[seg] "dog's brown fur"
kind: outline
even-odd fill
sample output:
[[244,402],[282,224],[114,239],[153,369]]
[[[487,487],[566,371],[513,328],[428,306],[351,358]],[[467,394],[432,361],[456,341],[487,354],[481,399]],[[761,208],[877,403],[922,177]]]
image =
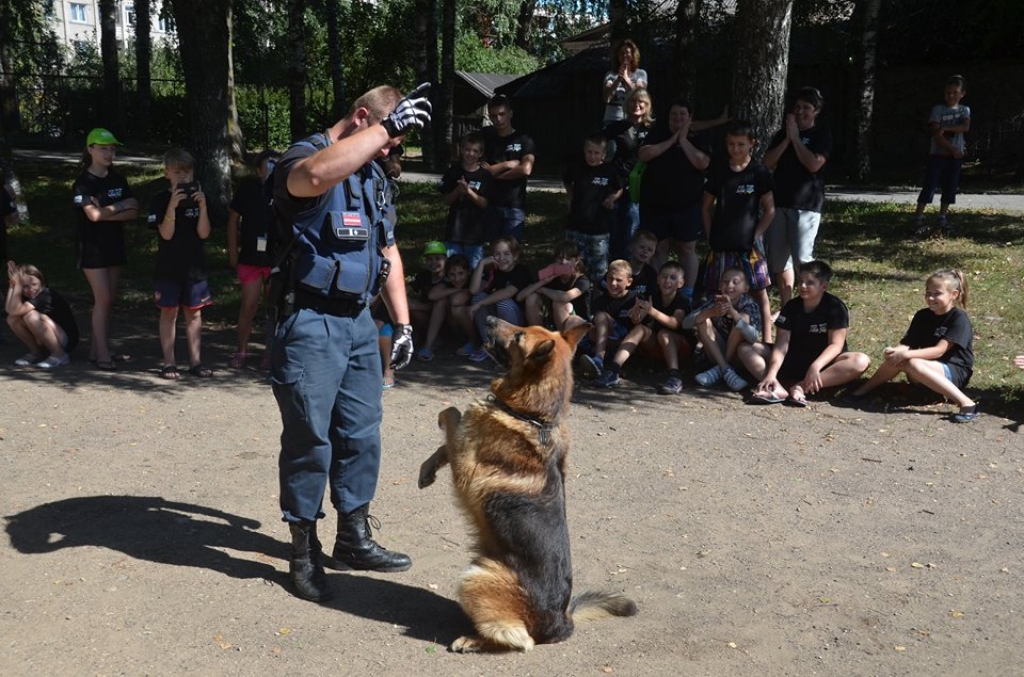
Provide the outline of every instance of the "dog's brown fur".
[[537,327],[520,327],[489,317],[486,349],[509,370],[491,383],[492,400],[473,404],[464,415],[450,407],[439,414],[439,426],[445,431],[446,443],[422,464],[419,481],[421,489],[433,483],[440,466],[451,464],[456,496],[476,534],[476,556],[463,577],[460,592],[462,606],[473,622],[478,635],[461,637],[450,646],[455,651],[529,650],[537,643],[555,643],[571,636],[575,620],[608,616],[630,616],[637,612],[634,602],[618,594],[586,593],[572,599],[571,557],[565,510],[564,478],[569,439],[564,422],[573,389],[571,362],[576,345],[591,325],[582,325],[560,334]]

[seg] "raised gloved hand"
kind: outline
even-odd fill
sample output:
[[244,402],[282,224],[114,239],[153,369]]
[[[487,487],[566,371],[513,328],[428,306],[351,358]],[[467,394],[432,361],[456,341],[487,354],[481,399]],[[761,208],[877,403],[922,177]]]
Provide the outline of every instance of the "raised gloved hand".
[[414,352],[414,347],[412,337],[413,330],[411,325],[401,324],[394,325],[394,331],[392,339],[391,362],[391,368],[397,370],[402,369],[410,363]]
[[412,128],[421,128],[430,122],[432,106],[427,96],[430,86],[430,82],[424,82],[417,87],[398,103],[394,111],[381,121],[391,138],[405,135]]

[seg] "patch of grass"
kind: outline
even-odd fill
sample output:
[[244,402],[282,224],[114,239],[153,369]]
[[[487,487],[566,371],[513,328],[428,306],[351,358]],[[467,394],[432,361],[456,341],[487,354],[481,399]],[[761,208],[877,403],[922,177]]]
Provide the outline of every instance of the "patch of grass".
[[[815,253],[836,268],[832,291],[847,302],[851,311],[850,348],[866,352],[877,362],[884,347],[899,342],[914,312],[922,307],[925,277],[939,268],[960,268],[967,274],[970,288],[968,311],[975,326],[976,369],[970,387],[988,402],[1024,400],[1024,377],[1009,362],[1024,350],[1024,217],[991,211],[955,211],[956,236],[949,239],[915,241],[910,228],[911,206],[830,201],[826,207]],[[70,186],[78,172],[71,165],[19,163],[17,169],[27,192],[32,224],[15,227],[10,234],[10,249],[15,260],[38,264],[58,290],[66,291],[80,311],[88,308],[91,297],[83,276],[74,267],[74,216],[70,200]],[[398,237],[410,276],[417,271],[425,242],[443,237],[446,209],[433,184],[403,182],[399,199]],[[549,262],[553,246],[561,237],[566,209],[565,195],[555,192],[532,192],[529,196],[528,242],[524,249],[524,261],[536,269]],[[129,226],[129,263],[123,271],[122,302],[143,313],[151,310],[151,274],[156,248],[156,235],[141,221]],[[238,311],[238,287],[233,272],[228,268],[223,227],[216,227],[206,249],[210,280],[217,302],[204,316],[214,322],[233,323]],[[162,188],[159,168],[121,167],[144,206],[155,191]]]

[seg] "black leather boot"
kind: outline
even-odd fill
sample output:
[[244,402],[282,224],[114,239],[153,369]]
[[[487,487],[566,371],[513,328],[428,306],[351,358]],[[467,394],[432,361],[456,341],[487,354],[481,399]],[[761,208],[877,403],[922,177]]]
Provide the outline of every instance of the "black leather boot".
[[[377,520],[369,516],[369,505],[367,504],[349,513],[338,513],[338,532],[333,554],[333,564],[341,565],[352,569],[382,572],[398,572],[408,570],[412,565],[410,557],[404,554],[387,550],[373,540],[370,523]],[[379,529],[379,522],[374,525]]]
[[322,547],[317,537],[315,522],[289,523],[292,542],[290,565],[290,576],[296,592],[301,597],[308,600],[319,602],[328,600],[333,596],[333,592],[328,584],[321,560]]

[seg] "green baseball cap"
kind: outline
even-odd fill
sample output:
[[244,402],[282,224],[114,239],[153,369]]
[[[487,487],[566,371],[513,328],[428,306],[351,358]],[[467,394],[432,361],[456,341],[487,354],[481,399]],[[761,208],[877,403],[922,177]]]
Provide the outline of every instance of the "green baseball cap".
[[96,145],[121,145],[119,142],[110,131],[104,128],[95,128],[89,132],[87,139],[87,146]]
[[436,255],[447,255],[447,248],[443,242],[437,241],[431,241],[427,243],[423,252],[423,256]]

